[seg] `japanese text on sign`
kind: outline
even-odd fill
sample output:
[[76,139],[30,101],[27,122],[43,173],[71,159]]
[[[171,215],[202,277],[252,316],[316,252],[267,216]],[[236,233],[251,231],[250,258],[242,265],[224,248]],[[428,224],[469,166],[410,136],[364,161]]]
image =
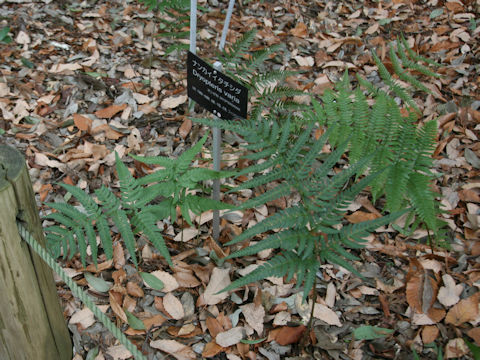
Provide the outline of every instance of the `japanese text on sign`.
[[242,85],[212,67],[194,54],[190,52],[188,53],[187,68],[188,96],[218,117],[226,119],[232,119],[235,117],[242,117],[246,119],[248,95],[248,90]]

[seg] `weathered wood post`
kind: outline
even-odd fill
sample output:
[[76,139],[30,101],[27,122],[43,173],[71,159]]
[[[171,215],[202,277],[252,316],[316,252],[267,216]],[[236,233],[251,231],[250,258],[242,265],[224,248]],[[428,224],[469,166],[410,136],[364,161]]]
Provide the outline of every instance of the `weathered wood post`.
[[12,147],[0,144],[0,359],[5,360],[70,360],[72,356],[72,348],[70,336],[62,313],[51,269],[38,257],[20,237],[15,220],[20,215],[30,233],[44,246],[45,242],[31,183],[24,158],[19,151]]

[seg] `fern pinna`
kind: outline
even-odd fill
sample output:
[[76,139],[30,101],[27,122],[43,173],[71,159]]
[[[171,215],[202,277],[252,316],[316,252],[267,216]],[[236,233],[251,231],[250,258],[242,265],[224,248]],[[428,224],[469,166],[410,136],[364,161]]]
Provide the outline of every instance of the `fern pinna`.
[[247,246],[229,255],[226,259],[255,254],[262,250],[271,248],[280,250],[277,255],[246,276],[233,282],[225,291],[271,276],[297,275],[297,286],[304,285],[304,298],[313,286],[317,270],[322,263],[329,262],[340,265],[356,273],[355,267],[348,261],[359,259],[347,249],[356,249],[362,247],[364,237],[371,231],[392,221],[405,211],[396,212],[378,219],[358,224],[347,224],[340,228],[346,208],[356,195],[381,174],[381,172],[369,175],[356,182],[354,180],[369,161],[369,157],[335,174],[331,170],[346,150],[347,142],[343,142],[336,150],[328,155],[321,152],[330,134],[326,132],[317,140],[313,135],[315,124],[310,124],[300,135],[294,134],[290,117],[283,118],[283,123],[268,116],[258,122],[246,121],[238,122],[220,121],[208,119],[196,119],[198,122],[236,132],[244,138],[247,144],[245,148],[259,150],[244,156],[257,163],[241,171],[241,174],[248,173],[261,174],[238,186],[233,191],[275,183],[276,186],[238,206],[240,209],[252,208],[284,196],[289,196],[294,193],[299,194],[301,199],[297,204],[276,213],[246,230],[226,245],[232,245],[265,233],[270,235],[251,246]]
[[141,234],[147,238],[167,261],[172,266],[170,255],[160,230],[156,225],[157,221],[170,217],[174,222],[176,218],[176,206],[180,207],[183,218],[192,226],[190,212],[197,214],[212,209],[228,209],[229,205],[192,193],[201,190],[202,181],[230,176],[232,172],[218,172],[208,169],[195,167],[191,164],[207,139],[207,133],[197,144],[180,155],[176,160],[161,156],[149,157],[130,156],[139,161],[151,165],[161,165],[159,169],[139,179],[135,179],[116,154],[116,168],[119,180],[120,198],[104,186],[95,191],[96,200],[75,186],[64,184],[59,184],[73,195],[81,203],[78,207],[65,203],[47,203],[55,211],[45,217],[58,223],[45,229],[48,247],[55,257],[59,256],[63,247],[64,258],[68,253],[70,258],[79,250],[83,266],[86,264],[87,246],[90,245],[93,262],[97,263],[98,246],[96,240],[96,234],[98,234],[107,258],[112,259],[112,242],[110,234],[110,220],[116,226],[135,265],[137,265],[135,236]]

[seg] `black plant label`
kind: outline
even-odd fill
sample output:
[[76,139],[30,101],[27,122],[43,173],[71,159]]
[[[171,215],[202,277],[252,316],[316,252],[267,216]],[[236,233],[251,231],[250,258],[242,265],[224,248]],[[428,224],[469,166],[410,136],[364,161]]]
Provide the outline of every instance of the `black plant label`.
[[229,120],[240,117],[245,119],[247,115],[248,92],[247,88],[219,71],[215,69],[193,53],[188,52],[187,63],[187,82],[188,96],[214,115],[220,118]]

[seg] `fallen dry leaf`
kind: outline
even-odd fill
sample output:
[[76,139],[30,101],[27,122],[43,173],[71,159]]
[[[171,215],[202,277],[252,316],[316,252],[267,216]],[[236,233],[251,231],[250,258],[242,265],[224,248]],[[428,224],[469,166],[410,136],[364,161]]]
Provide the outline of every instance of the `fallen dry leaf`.
[[245,336],[245,329],[242,327],[235,327],[227,331],[222,332],[216,335],[215,340],[217,344],[221,346],[226,348],[230,346],[234,345],[240,342]]
[[228,292],[216,293],[220,291],[231,283],[228,269],[214,268],[211,275],[209,283],[203,294],[203,300],[205,304],[210,305],[215,305],[229,297]]
[[193,121],[188,118],[186,118],[183,122],[178,131],[180,136],[184,139],[185,139],[190,132],[191,129],[193,124],[192,122]]
[[[161,290],[164,292],[170,292],[176,290],[179,286],[179,285],[175,278],[170,274],[164,271],[158,270],[151,273],[153,275],[162,281],[165,287]],[[147,283],[144,282],[145,285],[150,288]]]
[[125,312],[117,299],[118,298],[117,293],[113,291],[109,291],[109,299],[110,305],[115,315],[125,323],[129,323],[128,322]]
[[316,303],[315,306],[313,314],[314,317],[323,321],[330,325],[334,325],[339,327],[343,326],[337,314],[332,310],[326,306],[322,304]]
[[296,343],[300,340],[303,334],[307,327],[301,324],[300,326],[294,327],[285,326],[271,330],[269,333],[268,340],[266,341],[271,341],[275,340],[279,344],[283,346]]
[[125,264],[125,257],[123,247],[121,243],[120,242],[116,242],[113,247],[113,256],[114,266],[117,270],[122,268]]
[[74,313],[74,315],[70,318],[69,323],[70,324],[79,324],[85,329],[89,327],[95,323],[95,318],[93,312],[88,308],[86,307]]
[[128,359],[132,357],[132,354],[126,349],[124,345],[121,344],[119,345],[112,346],[107,349],[106,354],[110,356],[112,359],[117,360],[124,360]]
[[178,360],[193,360],[197,358],[195,352],[189,347],[178,342],[174,340],[156,340],[150,342],[150,346],[157,349],[161,350],[173,356]]
[[448,341],[447,345],[445,347],[445,357],[446,359],[455,358],[459,358],[469,353],[469,349],[466,344],[462,338],[455,338],[457,339],[452,339]]
[[257,306],[253,303],[244,305],[240,307],[247,323],[249,325],[256,331],[259,336],[261,336],[263,332],[264,324],[265,309],[261,304]]
[[290,32],[293,35],[298,37],[305,38],[308,34],[308,30],[306,24],[302,22],[298,22],[295,28],[291,29]]
[[182,319],[185,315],[182,303],[171,293],[166,293],[168,294],[163,297],[163,305],[166,311],[173,319],[178,320]]
[[225,351],[225,348],[224,348],[216,343],[217,342],[210,342],[206,344],[202,352],[202,356],[205,358],[209,358],[213,357],[218,354]]
[[181,271],[177,272],[175,272],[173,276],[177,281],[180,287],[190,288],[194,288],[200,285],[201,283],[193,274]]
[[463,290],[463,285],[461,284],[456,285],[454,280],[448,273],[442,276],[444,285],[439,289],[438,296],[438,301],[443,305],[448,308],[456,304],[461,299],[459,297]]
[[437,326],[433,325],[429,325],[424,327],[421,334],[423,343],[427,344],[431,343],[435,341],[439,334],[439,330]]
[[162,110],[163,109],[172,109],[186,102],[189,96],[185,95],[181,95],[179,96],[172,96],[164,99],[161,103]]
[[112,117],[119,112],[123,110],[127,107],[127,104],[123,104],[119,105],[111,105],[103,109],[97,110],[95,113],[96,116],[100,118],[106,118],[108,119]]
[[480,327],[475,327],[477,328],[473,328],[467,331],[467,335],[472,338],[477,346],[480,346]]
[[130,295],[136,297],[144,297],[144,293],[142,289],[137,283],[130,281],[129,281],[126,286],[127,292]]
[[407,301],[411,308],[413,309],[418,313],[427,313],[434,303],[435,302],[438,290],[438,284],[435,278],[430,271],[426,271],[421,268],[411,277],[406,286],[406,295]]
[[67,64],[58,64],[54,65],[50,68],[49,72],[59,74],[63,74],[67,75],[68,74],[72,74],[76,70],[83,69],[82,65],[75,63],[71,63]]
[[73,118],[75,126],[80,130],[89,132],[88,131],[90,130],[92,124],[92,120],[89,118],[85,116],[75,113],[74,115],[73,113]]
[[459,302],[449,310],[446,316],[445,321],[447,324],[451,324],[457,326],[464,324],[466,322],[474,320],[478,316],[479,308],[478,310],[479,302],[480,292],[478,292],[468,298],[464,299]]
[[160,314],[158,314],[151,317],[142,320],[147,330],[154,326],[159,326],[163,324],[167,319]]
[[209,332],[212,338],[215,338],[217,334],[224,331],[224,329],[216,318],[211,317],[207,317],[206,321],[206,325]]

